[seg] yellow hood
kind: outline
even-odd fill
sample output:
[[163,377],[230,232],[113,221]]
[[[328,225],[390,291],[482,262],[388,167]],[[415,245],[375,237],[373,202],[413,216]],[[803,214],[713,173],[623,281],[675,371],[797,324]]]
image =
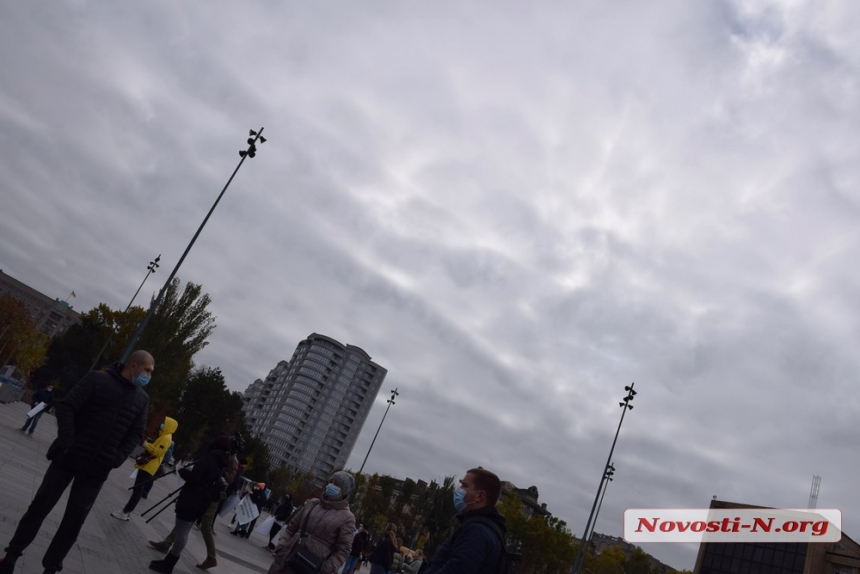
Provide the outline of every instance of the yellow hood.
[[174,434],[178,427],[178,422],[174,419],[170,417],[165,417],[163,429],[159,432],[159,436],[163,436],[169,434]]

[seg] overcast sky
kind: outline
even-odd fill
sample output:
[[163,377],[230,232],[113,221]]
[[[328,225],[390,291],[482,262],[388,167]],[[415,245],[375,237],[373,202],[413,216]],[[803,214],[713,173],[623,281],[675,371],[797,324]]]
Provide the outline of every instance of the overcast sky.
[[[624,386],[636,381],[635,408],[627,414],[613,458],[617,471],[602,507],[596,531],[621,536],[624,508],[706,507],[712,498],[769,506],[806,507],[813,475],[822,475],[818,507],[842,509],[847,535],[860,538],[857,449],[858,305],[860,230],[860,35],[860,4],[848,1],[478,2],[94,2],[5,2],[0,9],[0,269],[42,292],[86,311],[101,302],[122,310],[158,253],[163,265],[142,292],[142,304],[161,286],[236,165],[250,128],[265,127],[266,144],[242,168],[178,274],[209,292],[218,326],[196,362],[222,369],[231,389],[241,391],[291,355],[297,343],[314,331],[360,347],[390,371],[348,464],[359,468],[394,387],[400,389],[365,470],[431,481],[481,464],[521,487],[536,485],[549,509],[581,536],[620,416]],[[693,568],[696,547],[661,544],[643,548],[675,568]]]

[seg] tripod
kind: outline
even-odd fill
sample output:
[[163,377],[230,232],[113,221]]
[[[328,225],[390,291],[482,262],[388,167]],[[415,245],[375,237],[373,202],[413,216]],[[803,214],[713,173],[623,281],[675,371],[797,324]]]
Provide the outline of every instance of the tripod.
[[165,510],[175,503],[179,496],[180,491],[185,487],[185,484],[170,493],[141,514],[141,516],[144,516],[163,503],[165,505],[144,522],[148,523]]

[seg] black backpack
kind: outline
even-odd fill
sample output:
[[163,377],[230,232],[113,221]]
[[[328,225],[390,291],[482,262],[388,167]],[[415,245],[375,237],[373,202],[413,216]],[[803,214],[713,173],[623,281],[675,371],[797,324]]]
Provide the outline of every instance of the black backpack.
[[495,571],[496,574],[513,574],[515,571],[515,565],[522,560],[522,555],[518,553],[512,553],[507,551],[505,537],[497,523],[491,519],[483,516],[479,516],[468,519],[467,523],[473,522],[482,524],[488,527],[495,533],[499,540],[501,551]]

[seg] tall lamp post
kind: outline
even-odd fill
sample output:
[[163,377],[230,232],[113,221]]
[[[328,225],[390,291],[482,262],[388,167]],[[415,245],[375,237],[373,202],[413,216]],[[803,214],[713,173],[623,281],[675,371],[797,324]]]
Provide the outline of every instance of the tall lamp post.
[[393,404],[395,404],[395,397],[399,395],[397,388],[391,391],[391,397],[387,401],[388,405],[385,411],[382,419],[374,437],[363,462],[358,472],[360,476],[366,463],[370,453],[373,447],[383,424],[388,411]]
[[[147,267],[148,271],[140,285],[123,312],[123,316],[127,313],[149,276],[158,268],[161,255],[159,254],[155,259],[151,261]],[[90,371],[95,370],[99,361],[116,333],[116,331],[112,329],[111,333],[91,365]]]
[[610,467],[614,471],[611,461],[614,450],[626,412],[634,407],[629,404],[634,398],[637,393],[633,388],[634,382],[629,386],[625,386],[625,390],[628,393],[619,405],[622,409],[622,414],[609,454],[592,507],[574,564],[570,574],[580,574],[584,563],[585,553],[585,548],[590,538],[590,531],[592,527],[592,522],[596,520],[596,509],[601,498],[601,494],[604,490],[604,484],[610,480],[612,475],[609,471]]
[[228,180],[193,237],[170,275],[149,308],[148,312],[129,342],[120,360],[126,362],[134,347],[161,301],[163,296],[212,214],[226,191],[244,162],[246,158],[254,158],[257,151],[256,143],[264,144],[267,140],[262,136],[263,128],[261,127],[258,131],[250,130],[247,142],[249,148],[239,151],[241,159]]
[[596,524],[602,504],[609,482],[613,481],[613,476],[615,471],[614,462],[605,469],[602,493],[600,495],[600,500],[598,504],[597,509],[594,515],[594,520],[587,539],[590,542],[593,536],[594,531],[596,527]]

